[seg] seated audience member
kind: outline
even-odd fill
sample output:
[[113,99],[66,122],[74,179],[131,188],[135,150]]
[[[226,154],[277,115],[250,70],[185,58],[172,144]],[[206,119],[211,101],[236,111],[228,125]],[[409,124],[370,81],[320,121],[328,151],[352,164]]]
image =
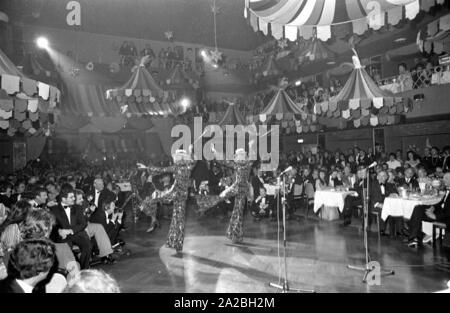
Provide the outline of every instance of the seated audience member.
[[[86,231],[89,237],[90,238],[94,238],[98,248],[99,254],[97,255],[101,258],[101,262],[107,264],[113,264],[117,261],[112,257],[113,251],[111,243],[109,237],[104,228],[102,224],[88,222],[87,224]],[[83,209],[84,203],[84,194],[82,190],[76,189],[75,192],[75,205],[79,207],[82,211],[86,211]]]
[[389,156],[389,160],[385,163],[387,164],[389,169],[391,169],[395,170],[403,165],[401,163],[398,159],[397,161],[396,155],[395,153],[391,153]]
[[432,183],[430,178],[428,176],[426,169],[422,167],[423,168],[419,168],[418,172],[418,176],[417,180],[419,187],[421,191],[426,190],[426,188],[431,186]]
[[405,91],[414,89],[413,88],[413,81],[411,73],[409,72],[405,63],[401,63],[398,67],[399,74],[398,76],[398,80],[400,87],[400,91]]
[[357,181],[354,186],[354,187],[349,190],[355,191],[355,195],[349,195],[345,198],[343,214],[344,220],[343,227],[347,226],[351,224],[351,217],[353,212],[363,206],[364,202],[364,192],[367,187],[367,171],[364,166],[360,166],[357,173]]
[[58,205],[58,201],[57,196],[58,198],[59,193],[54,182],[50,181],[48,181],[45,185],[44,187],[46,188],[48,193],[47,192],[48,200],[47,207],[51,207],[56,206]]
[[5,254],[13,249],[21,240],[21,236],[19,226],[25,219],[27,215],[31,210],[31,206],[28,202],[24,200],[20,200],[14,205],[10,211],[9,215],[0,227],[0,232],[1,236],[0,243],[0,250]]
[[387,169],[388,178],[387,182],[394,185],[396,188],[398,185],[396,177],[396,172],[394,170],[390,169],[388,171]]
[[9,183],[7,182],[3,182],[1,183],[0,184],[0,203],[4,204],[7,208],[11,208],[11,207],[13,203],[12,198],[11,200],[13,186]]
[[209,172],[209,185],[210,193],[214,195],[220,194],[220,189],[219,185],[221,180],[223,176],[223,173],[219,165],[215,162],[213,162],[210,167],[212,168]]
[[344,172],[342,176],[342,180],[344,187],[350,188],[350,189],[354,187],[354,183],[355,184],[357,179],[356,175],[352,172],[350,165],[346,165],[344,168]]
[[331,173],[329,180],[329,185],[330,187],[334,187],[343,186],[343,183],[341,178],[340,180],[339,174],[339,170],[333,170]]
[[112,245],[115,245],[118,241],[118,237],[122,224],[123,212],[116,210],[115,205],[115,196],[109,195],[104,198],[102,202],[102,206],[101,210],[97,210],[93,213],[89,219],[90,223],[94,223],[102,225],[107,233],[109,238]]
[[0,203],[0,226],[4,223],[8,216],[8,210],[6,206],[2,203]]
[[444,173],[450,172],[450,146],[445,146],[443,150],[442,163],[442,168]]
[[398,180],[398,185],[412,190],[420,188],[419,187],[419,185],[417,181],[414,176],[414,170],[411,168],[409,168],[405,170],[405,175],[403,179]]
[[319,176],[317,180],[316,178],[315,185],[315,190],[323,190],[327,188],[328,186],[327,182],[326,181],[326,171],[322,169],[319,172]]
[[420,205],[415,207],[413,213],[409,222],[409,227],[410,233],[408,246],[413,247],[417,247],[424,242],[428,242],[434,239],[428,236],[424,238],[422,231],[422,221],[436,222],[434,221],[445,223],[448,229],[450,225],[450,173],[446,173],[444,176],[444,182],[446,189],[445,194],[441,202],[433,206],[428,206]]
[[55,249],[53,243],[47,240],[37,239],[27,240],[18,243],[12,252],[8,262],[7,271],[8,276],[4,280],[0,281],[0,293],[32,293],[35,287],[42,281],[46,279],[55,262]]
[[91,252],[91,246],[90,239],[85,230],[87,226],[87,222],[85,217],[81,208],[75,205],[75,198],[74,191],[71,185],[65,183],[61,188],[60,196],[61,202],[56,206],[50,208],[51,213],[54,215],[56,221],[52,232],[51,239],[56,243],[66,243],[71,247],[76,244],[80,249],[81,254],[80,257],[80,265],[82,269],[88,268]]
[[90,270],[82,270],[77,277],[71,282],[69,284],[64,293],[120,293],[120,289],[118,284],[114,278],[102,271],[98,270]]
[[[371,185],[371,196],[369,200],[369,212],[377,212],[381,215],[381,211],[382,211],[385,198],[393,194],[397,194],[397,190],[396,190],[395,186],[387,182],[388,175],[384,170],[377,174],[377,179]],[[380,231],[381,235],[385,235],[385,225],[384,221],[380,218]],[[371,221],[371,218],[368,219]]]
[[48,197],[47,195],[47,191],[45,188],[39,187],[35,187],[32,193],[33,195],[33,199],[29,201],[30,205],[32,206],[32,210],[34,210],[45,209]]
[[407,154],[407,159],[405,162],[405,166],[406,164],[408,165],[412,168],[416,169],[417,167],[420,163],[420,161],[416,154],[412,151],[408,151]]
[[264,187],[260,187],[259,194],[258,198],[257,196],[252,206],[252,214],[255,218],[257,221],[258,219],[267,217],[272,216],[274,210],[274,206],[271,198],[266,194],[266,190]]
[[[46,210],[36,210],[38,211],[33,211],[28,214],[25,220],[20,227],[21,235],[22,239],[26,240],[33,239],[49,239],[55,222],[54,216]],[[57,268],[63,272],[67,277],[73,277],[79,270],[79,266],[72,251],[67,243],[54,243],[55,247],[55,252],[57,263]]]
[[262,187],[264,187],[264,181],[262,177],[262,172],[260,168],[259,167],[255,167],[252,169],[253,173],[250,180],[254,192],[254,196],[256,199],[259,195],[259,192]]

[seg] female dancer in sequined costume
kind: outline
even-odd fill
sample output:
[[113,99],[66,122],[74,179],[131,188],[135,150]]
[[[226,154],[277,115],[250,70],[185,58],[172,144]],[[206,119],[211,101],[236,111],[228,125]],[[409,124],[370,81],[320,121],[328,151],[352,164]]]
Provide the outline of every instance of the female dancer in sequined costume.
[[226,237],[234,243],[239,243],[243,241],[243,212],[249,192],[249,177],[253,161],[249,160],[244,149],[238,149],[236,152],[234,161],[220,161],[218,162],[228,167],[233,168],[234,172],[234,181],[232,185],[226,189],[218,196],[205,196],[200,196],[197,201],[201,213],[225,200],[235,197],[234,207],[228,228],[227,227]]
[[188,189],[190,186],[190,175],[194,163],[191,157],[183,150],[177,150],[173,157],[174,159],[174,165],[166,168],[150,167],[146,167],[142,164],[138,164],[140,169],[148,169],[151,175],[156,175],[166,173],[174,173],[174,183],[169,192],[163,194],[160,198],[152,199],[147,207],[147,214],[151,216],[156,214],[156,206],[158,202],[167,201],[173,201],[173,210],[172,219],[169,231],[166,245],[170,248],[174,248],[177,252],[181,252],[183,248],[185,223],[185,215],[186,203],[188,196]]

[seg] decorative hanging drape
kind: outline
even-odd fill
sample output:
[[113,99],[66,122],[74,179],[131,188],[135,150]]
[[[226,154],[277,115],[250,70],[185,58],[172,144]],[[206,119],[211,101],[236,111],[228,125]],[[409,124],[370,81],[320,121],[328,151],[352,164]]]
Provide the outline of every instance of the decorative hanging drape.
[[428,10],[437,3],[443,3],[443,0],[337,0],[251,0],[245,2],[245,10],[244,14],[249,20],[250,24],[253,29],[262,31],[265,35],[270,34],[268,30],[272,29],[271,35],[278,39],[285,37],[292,41],[300,37],[309,40],[316,34],[319,39],[325,41],[336,35],[344,37],[349,33],[361,35],[370,28],[376,31],[387,24],[396,25],[403,19],[413,20],[421,10]]
[[421,52],[425,52],[429,53],[433,52],[437,54],[441,54],[450,51],[450,13],[439,18],[428,24],[422,29],[419,32],[417,36],[417,44]]

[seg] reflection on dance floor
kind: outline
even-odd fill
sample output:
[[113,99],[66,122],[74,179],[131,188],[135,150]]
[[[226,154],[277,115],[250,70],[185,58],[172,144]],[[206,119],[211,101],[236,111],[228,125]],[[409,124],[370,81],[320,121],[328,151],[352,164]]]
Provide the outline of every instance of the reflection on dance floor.
[[[145,231],[146,226],[143,221],[139,222],[135,230],[129,230],[126,236],[132,253],[131,257],[120,260],[116,267],[103,267],[118,279],[124,291],[129,292],[261,292],[277,292],[267,284],[282,280],[282,260],[278,258],[277,231],[277,223],[266,220],[255,222],[248,216],[244,224],[245,236],[244,243],[235,245],[225,238],[226,222],[212,216],[199,219],[195,216],[188,216],[183,254],[177,257],[174,251],[164,246],[168,227],[167,223],[154,234],[148,235]],[[318,292],[431,292],[443,289],[450,278],[450,274],[440,270],[431,264],[447,259],[430,247],[419,250],[410,249],[400,242],[382,238],[380,244],[374,232],[370,237],[371,257],[385,267],[395,269],[396,275],[382,278],[381,285],[369,287],[361,282],[362,274],[347,269],[347,264],[364,265],[364,251],[361,231],[357,226],[344,229],[340,228],[338,222],[300,221],[288,222],[288,242],[287,256],[288,276],[291,287],[306,289],[314,289]],[[284,253],[280,242],[280,256]]]

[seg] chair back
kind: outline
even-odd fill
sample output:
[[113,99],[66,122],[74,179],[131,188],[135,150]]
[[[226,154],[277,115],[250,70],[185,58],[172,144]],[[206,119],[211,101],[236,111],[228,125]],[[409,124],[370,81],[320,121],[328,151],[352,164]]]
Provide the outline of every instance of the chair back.
[[307,196],[308,199],[314,199],[315,193],[314,188],[312,184],[313,183],[306,183],[305,188],[305,192]]

